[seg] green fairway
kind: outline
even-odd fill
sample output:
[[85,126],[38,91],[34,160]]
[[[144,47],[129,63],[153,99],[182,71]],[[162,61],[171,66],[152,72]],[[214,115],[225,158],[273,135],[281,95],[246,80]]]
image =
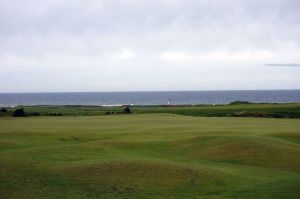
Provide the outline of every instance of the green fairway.
[[249,118],[223,117],[195,117],[171,114],[156,114],[61,117],[26,117],[22,118],[6,117],[0,117],[0,198],[7,199],[47,199],[68,198],[72,199],[97,198],[130,198],[197,199],[246,198],[273,199],[300,198],[300,119]]

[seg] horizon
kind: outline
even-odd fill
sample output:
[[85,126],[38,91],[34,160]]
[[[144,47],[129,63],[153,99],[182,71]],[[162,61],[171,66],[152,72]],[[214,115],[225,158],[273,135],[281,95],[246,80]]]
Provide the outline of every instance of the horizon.
[[237,91],[299,91],[300,89],[249,89],[245,90],[237,89],[234,89],[230,90],[155,90],[133,91],[110,91],[60,91],[42,92],[38,92],[40,91],[34,92],[0,92],[0,94],[30,94],[57,93],[128,93],[133,92],[131,93],[138,92],[211,92],[234,91],[232,92]]

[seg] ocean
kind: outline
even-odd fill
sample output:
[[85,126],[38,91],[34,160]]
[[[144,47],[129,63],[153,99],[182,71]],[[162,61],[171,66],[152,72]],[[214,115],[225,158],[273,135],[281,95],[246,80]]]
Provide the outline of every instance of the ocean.
[[68,92],[46,93],[0,93],[0,107],[23,105],[92,105],[113,106],[129,104],[130,105],[163,105],[168,103],[175,105],[192,104],[190,105],[201,104],[226,104],[236,100],[260,103],[285,103],[300,102],[300,90],[241,90],[237,91],[166,91],[132,92]]

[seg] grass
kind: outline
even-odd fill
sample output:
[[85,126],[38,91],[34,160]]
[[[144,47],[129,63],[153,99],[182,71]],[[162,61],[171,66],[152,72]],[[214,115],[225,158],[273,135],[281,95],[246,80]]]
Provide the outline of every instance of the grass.
[[[188,105],[172,106],[132,106],[131,109],[134,114],[138,113],[142,114],[147,113],[170,113],[190,116],[213,117],[258,117],[281,118],[300,118],[300,103],[278,104],[233,104],[226,105],[198,105],[192,106]],[[123,107],[113,107],[91,106],[24,106],[25,111],[28,116],[91,116],[96,115],[115,114],[119,114],[123,112]],[[5,116],[11,115],[13,111],[20,107],[15,107],[13,108],[7,108],[8,113],[0,112],[0,116]]]
[[22,118],[0,117],[0,198],[8,199],[13,198],[47,199],[66,198],[169,198],[175,199],[220,198],[300,198],[300,119],[294,119],[215,117],[194,117],[171,114],[156,114],[143,114],[75,117],[26,117]]

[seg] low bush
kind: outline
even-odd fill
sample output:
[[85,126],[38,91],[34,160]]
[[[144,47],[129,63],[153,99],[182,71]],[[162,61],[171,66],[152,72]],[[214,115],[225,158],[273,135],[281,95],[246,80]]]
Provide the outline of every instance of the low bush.
[[131,110],[129,106],[125,106],[123,110],[123,113],[130,114],[131,112]]
[[1,108],[0,112],[2,112],[7,113],[8,112],[6,108]]
[[233,105],[246,104],[253,104],[251,102],[245,101],[233,101],[229,103],[229,105]]
[[17,109],[14,111],[12,116],[17,117],[24,117],[25,116],[25,112],[23,108],[19,108],[21,109]]

